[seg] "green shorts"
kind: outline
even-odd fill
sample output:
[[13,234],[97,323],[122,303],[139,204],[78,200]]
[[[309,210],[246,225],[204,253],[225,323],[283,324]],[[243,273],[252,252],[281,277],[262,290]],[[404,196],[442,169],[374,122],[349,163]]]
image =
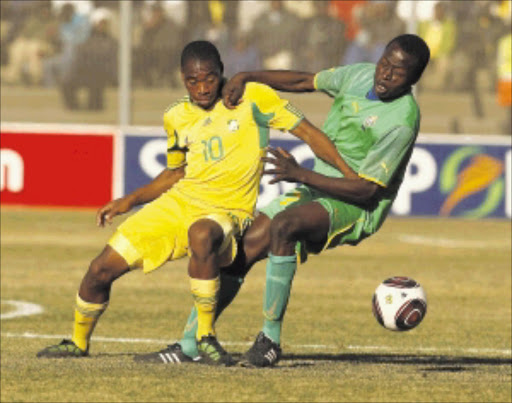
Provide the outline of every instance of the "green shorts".
[[276,198],[268,205],[260,210],[271,219],[281,212],[285,210],[312,202],[317,202],[328,212],[330,219],[330,228],[327,236],[327,240],[324,245],[312,244],[300,245],[300,260],[304,263],[305,257],[304,252],[309,253],[319,253],[328,248],[332,248],[344,244],[349,244],[354,245],[358,243],[363,239],[370,235],[365,229],[369,212],[360,207],[332,198],[328,197],[324,194],[303,185]]

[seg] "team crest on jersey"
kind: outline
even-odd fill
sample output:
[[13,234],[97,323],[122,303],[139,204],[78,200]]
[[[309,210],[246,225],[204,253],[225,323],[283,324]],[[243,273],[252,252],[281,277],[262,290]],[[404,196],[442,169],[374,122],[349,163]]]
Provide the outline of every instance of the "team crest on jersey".
[[233,120],[233,119],[228,121],[228,129],[230,132],[234,132],[238,130],[239,128],[239,124],[237,120]]
[[374,125],[378,119],[378,116],[372,115],[374,116],[368,116],[364,121],[362,126],[364,130],[370,127],[374,126]]

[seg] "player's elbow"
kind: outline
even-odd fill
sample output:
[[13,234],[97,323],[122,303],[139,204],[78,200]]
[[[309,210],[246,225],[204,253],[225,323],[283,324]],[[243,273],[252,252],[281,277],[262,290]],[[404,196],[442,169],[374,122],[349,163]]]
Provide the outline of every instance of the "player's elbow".
[[373,182],[362,179],[359,180],[359,185],[355,194],[356,201],[360,204],[366,205],[372,203],[379,190],[379,185]]
[[315,91],[314,80],[314,74],[307,74],[304,76],[297,82],[296,87],[298,92],[311,92]]

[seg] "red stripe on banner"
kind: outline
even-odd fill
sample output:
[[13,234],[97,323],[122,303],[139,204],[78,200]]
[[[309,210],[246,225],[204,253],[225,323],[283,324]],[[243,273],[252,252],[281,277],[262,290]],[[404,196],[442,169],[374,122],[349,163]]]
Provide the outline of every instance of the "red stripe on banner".
[[1,132],[1,205],[61,206],[66,207],[98,207],[109,201],[112,197],[113,153],[113,134],[91,134],[43,133]]

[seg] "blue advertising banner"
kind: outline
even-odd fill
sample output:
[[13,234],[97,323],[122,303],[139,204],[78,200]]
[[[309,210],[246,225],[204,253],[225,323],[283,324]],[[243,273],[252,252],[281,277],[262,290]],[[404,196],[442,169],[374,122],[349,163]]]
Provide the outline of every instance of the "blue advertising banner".
[[[392,214],[402,216],[442,216],[474,218],[511,218],[512,190],[512,153],[510,144],[504,141],[485,143],[485,136],[479,136],[483,141],[457,141],[457,136],[443,136],[450,139],[437,142],[425,136],[425,142],[420,138],[415,148],[399,193],[392,208]],[[164,135],[153,135],[125,135],[124,192],[126,194],[147,183],[166,166],[166,141]],[[309,168],[313,167],[313,155],[308,146],[286,134],[271,137],[270,146],[281,147],[291,152],[300,164]],[[269,184],[271,177],[267,176],[262,180],[257,207],[262,207],[269,203],[272,199],[295,185],[289,183]]]
[[155,177],[166,167],[166,154],[167,144],[165,136],[161,135],[148,136],[128,134],[124,138],[125,159],[124,160],[124,194],[128,194],[151,181]]

